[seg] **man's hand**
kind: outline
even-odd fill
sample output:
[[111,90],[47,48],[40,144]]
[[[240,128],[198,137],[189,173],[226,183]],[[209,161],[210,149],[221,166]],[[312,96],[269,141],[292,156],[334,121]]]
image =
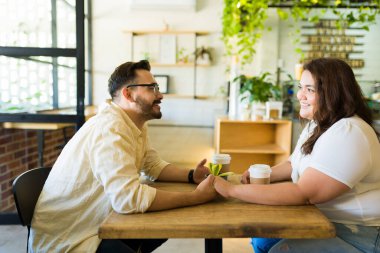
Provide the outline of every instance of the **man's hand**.
[[222,178],[220,177],[215,177],[214,184],[215,190],[221,195],[226,198],[228,198],[230,197],[230,193],[234,185],[228,182]]
[[250,174],[248,170],[247,170],[242,174],[241,183],[244,184],[250,184]]
[[207,161],[207,159],[203,159],[197,166],[195,169],[193,176],[194,182],[198,184],[202,182],[207,176],[209,174],[210,174],[209,170],[205,165]]
[[215,189],[213,184],[216,177],[215,177],[212,175],[208,175],[208,177],[200,183],[194,191],[194,192],[197,196],[201,203],[207,202],[213,199],[218,195]]

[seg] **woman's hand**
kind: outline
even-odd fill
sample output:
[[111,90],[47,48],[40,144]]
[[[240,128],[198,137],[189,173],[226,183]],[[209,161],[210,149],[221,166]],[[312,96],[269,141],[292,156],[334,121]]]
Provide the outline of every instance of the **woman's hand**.
[[215,177],[214,182],[214,186],[216,191],[221,195],[226,198],[228,198],[231,196],[231,192],[234,186],[234,185],[228,182],[222,178],[220,177]]
[[212,175],[208,175],[208,177],[200,183],[197,187],[194,192],[195,192],[201,202],[199,203],[203,203],[209,201],[213,199],[217,196],[217,193],[213,185],[215,178],[217,178]]
[[205,166],[204,166],[207,161],[207,159],[203,159],[197,166],[195,169],[193,176],[194,182],[198,184],[202,182],[210,173],[208,168]]
[[244,184],[250,184],[250,175],[249,170],[247,170],[242,174],[241,183]]

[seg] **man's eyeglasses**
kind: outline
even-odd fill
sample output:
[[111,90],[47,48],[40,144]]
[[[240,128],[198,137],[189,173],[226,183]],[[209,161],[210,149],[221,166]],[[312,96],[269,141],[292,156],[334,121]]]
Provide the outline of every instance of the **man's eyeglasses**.
[[149,84],[130,84],[126,86],[126,88],[133,87],[143,86],[148,87],[148,89],[152,90],[155,94],[158,94],[159,92],[159,85],[156,83],[153,83]]

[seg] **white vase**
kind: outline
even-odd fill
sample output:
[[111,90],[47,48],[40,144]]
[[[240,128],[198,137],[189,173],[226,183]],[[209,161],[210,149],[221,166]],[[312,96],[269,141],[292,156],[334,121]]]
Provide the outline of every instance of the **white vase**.
[[251,120],[263,120],[265,118],[266,112],[266,108],[265,103],[259,102],[253,102],[251,108],[252,108],[251,113]]
[[206,55],[199,56],[197,59],[197,64],[202,65],[210,65],[211,62],[210,59],[209,55],[205,54]]
[[246,121],[250,120],[251,110],[251,109],[248,103],[244,104],[240,104],[239,109],[239,119],[245,121]]
[[281,119],[282,117],[283,106],[283,102],[281,101],[270,101],[266,102],[266,114],[265,118],[268,119]]

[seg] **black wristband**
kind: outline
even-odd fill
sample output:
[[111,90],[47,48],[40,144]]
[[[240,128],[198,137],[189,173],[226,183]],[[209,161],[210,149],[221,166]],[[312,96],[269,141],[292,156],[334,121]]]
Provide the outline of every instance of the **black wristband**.
[[188,174],[188,182],[194,184],[195,184],[194,178],[193,177],[194,173],[194,169],[191,169]]

